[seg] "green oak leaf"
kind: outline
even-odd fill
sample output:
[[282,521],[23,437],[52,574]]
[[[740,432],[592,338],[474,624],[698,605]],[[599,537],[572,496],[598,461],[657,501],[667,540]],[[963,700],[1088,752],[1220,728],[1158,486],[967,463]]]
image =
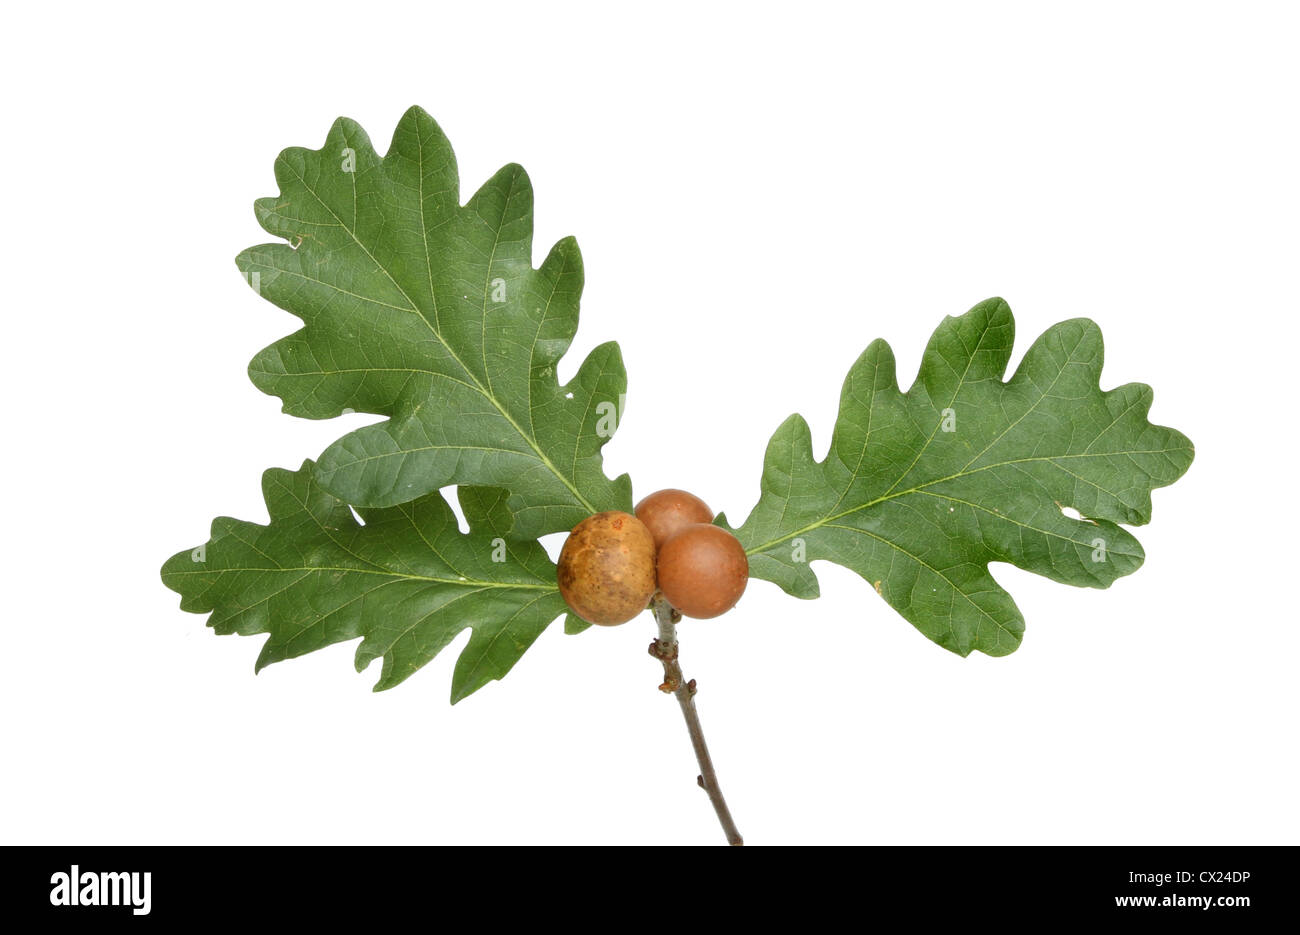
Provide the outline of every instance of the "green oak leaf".
[[[991,578],[988,562],[1007,562],[1066,584],[1103,588],[1139,567],[1145,557],[1139,542],[1118,524],[1140,525],[1150,521],[1150,490],[1175,482],[1193,459],[1193,445],[1183,434],[1147,421],[1153,391],[1141,383],[1100,390],[1103,349],[1099,327],[1084,318],[1053,325],[1032,345],[1010,381],[1002,382],[1013,348],[1014,322],[1006,302],[993,298],[938,326],[926,348],[917,380],[905,394],[897,386],[894,356],[885,341],[874,341],[852,367],[844,384],[829,452],[823,462],[814,461],[808,424],[796,414],[780,426],[766,449],[759,503],[736,533],[749,555],[751,573],[803,599],[818,596],[818,584],[809,562],[829,559],[871,581],[885,600],[930,639],[957,653],[1008,654],[1020,644],[1024,623],[1011,597]],[[1073,507],[1084,519],[1067,516],[1062,507]]]
[[382,656],[382,670],[375,691],[396,686],[435,656],[467,626],[473,631],[454,668],[450,700],[457,702],[492,680],[502,678],[549,624],[568,610],[557,589],[555,567],[539,544],[505,540],[501,534],[509,524],[505,490],[461,487],[460,500],[471,530],[461,534],[454,514],[439,491],[394,507],[357,509],[364,526],[346,504],[321,487],[309,460],[297,472],[272,468],[263,475],[263,492],[271,520],[266,526],[224,517],[213,521],[210,540],[198,549],[176,553],[162,568],[163,583],[182,595],[182,610],[211,614],[207,624],[220,634],[268,634],[256,664],[256,669],[336,643],[361,638],[355,658],[358,671]]
[[304,328],[261,351],[249,365],[250,377],[259,388],[282,399],[286,413],[320,420],[353,411],[385,415],[389,419],[344,435],[320,456],[316,479],[329,493],[357,506],[387,507],[411,501],[450,484],[508,487],[513,536],[526,540],[568,529],[593,512],[631,507],[631,484],[626,475],[612,481],[603,473],[601,451],[616,426],[626,389],[626,375],[617,343],[595,348],[566,385],[560,386],[555,370],[576,332],[584,268],[574,239],[558,241],[538,270],[532,267],[533,195],[529,179],[517,164],[501,169],[461,207],[457,166],[450,145],[433,118],[415,106],[400,119],[387,155],[379,157],[362,128],[348,118],[335,121],[321,150],[286,148],[274,164],[280,195],[256,201],[256,217],[267,231],[290,242],[253,247],[240,254],[236,263],[259,294],[303,320]]

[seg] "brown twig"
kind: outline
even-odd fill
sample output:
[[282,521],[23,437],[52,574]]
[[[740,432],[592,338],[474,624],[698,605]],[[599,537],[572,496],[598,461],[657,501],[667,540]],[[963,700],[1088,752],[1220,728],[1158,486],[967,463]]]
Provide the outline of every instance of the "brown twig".
[[729,843],[734,846],[744,845],[743,839],[732,818],[720,788],[706,744],[694,699],[697,690],[695,680],[684,681],[678,657],[679,649],[675,625],[682,617],[660,596],[656,595],[652,605],[659,632],[659,638],[650,644],[649,653],[662,662],[664,669],[664,681],[659,687],[662,692],[675,694],[684,716],[700,770],[697,782],[708,794]]

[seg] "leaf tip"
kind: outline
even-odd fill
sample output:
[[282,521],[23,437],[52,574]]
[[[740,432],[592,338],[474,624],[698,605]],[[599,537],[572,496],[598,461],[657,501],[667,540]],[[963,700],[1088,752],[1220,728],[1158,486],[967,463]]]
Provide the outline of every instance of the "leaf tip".
[[1009,303],[1000,296],[993,296],[977,303],[968,310],[964,315],[981,314],[985,316],[991,321],[998,321],[1011,318],[1012,314]]
[[567,613],[565,617],[564,632],[567,635],[575,635],[584,632],[593,625],[572,613]]
[[466,680],[462,682],[454,677],[449,696],[449,704],[454,706],[476,692],[490,681],[495,680],[490,678],[483,678],[476,680]]
[[784,431],[795,433],[797,435],[811,435],[810,425],[801,413],[792,413],[778,426],[777,433]]
[[400,121],[407,121],[407,120],[436,122],[432,116],[421,106],[417,104],[413,104],[404,111]]

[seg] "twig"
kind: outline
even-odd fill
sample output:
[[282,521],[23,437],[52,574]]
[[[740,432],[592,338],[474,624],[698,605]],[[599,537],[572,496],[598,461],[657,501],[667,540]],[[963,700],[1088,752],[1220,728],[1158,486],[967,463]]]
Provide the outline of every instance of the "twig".
[[740,847],[744,842],[732,818],[722,793],[707,747],[694,701],[696,683],[694,679],[685,682],[678,659],[678,646],[675,624],[682,618],[662,597],[656,596],[652,605],[659,632],[659,638],[650,644],[649,653],[662,662],[664,669],[664,681],[659,687],[662,692],[675,694],[684,716],[700,770],[697,782],[708,793],[729,844]]

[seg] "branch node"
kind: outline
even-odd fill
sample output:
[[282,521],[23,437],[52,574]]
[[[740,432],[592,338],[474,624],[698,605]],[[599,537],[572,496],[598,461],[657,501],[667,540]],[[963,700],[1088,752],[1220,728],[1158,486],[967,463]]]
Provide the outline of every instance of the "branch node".
[[661,661],[667,666],[676,662],[678,655],[678,644],[674,641],[670,643],[664,640],[661,639],[652,641],[648,648],[648,653],[653,657]]

